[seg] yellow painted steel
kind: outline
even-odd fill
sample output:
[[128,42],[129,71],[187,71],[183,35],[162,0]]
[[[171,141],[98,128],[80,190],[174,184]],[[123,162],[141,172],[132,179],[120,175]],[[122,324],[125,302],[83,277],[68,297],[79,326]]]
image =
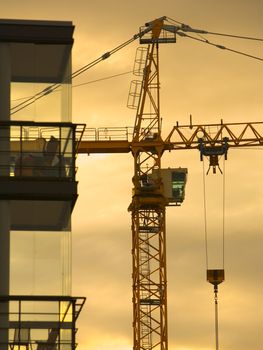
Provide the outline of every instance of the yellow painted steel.
[[78,153],[82,154],[83,153],[87,154],[98,153],[129,153],[131,150],[131,143],[127,141],[119,141],[109,140],[107,141],[81,141],[78,148]]

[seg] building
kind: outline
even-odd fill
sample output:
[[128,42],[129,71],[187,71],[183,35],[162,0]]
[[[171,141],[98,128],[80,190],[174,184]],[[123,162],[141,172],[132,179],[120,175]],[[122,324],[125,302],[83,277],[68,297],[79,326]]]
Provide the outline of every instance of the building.
[[71,22],[12,20],[0,20],[0,349],[53,350],[73,350],[76,346],[76,321],[85,301],[85,297],[72,297],[71,292],[71,229],[70,218],[77,196],[77,183],[75,177],[75,164],[76,150],[85,126],[73,124],[71,120],[71,54],[74,27]]

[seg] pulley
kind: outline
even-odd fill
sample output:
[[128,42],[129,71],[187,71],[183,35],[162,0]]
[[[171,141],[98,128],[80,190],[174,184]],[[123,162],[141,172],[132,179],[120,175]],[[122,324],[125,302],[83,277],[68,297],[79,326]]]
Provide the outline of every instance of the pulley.
[[208,174],[211,167],[213,170],[213,174],[217,173],[216,172],[217,167],[222,175],[222,170],[220,169],[219,162],[219,156],[224,156],[224,159],[227,160],[228,144],[228,138],[226,137],[225,136],[219,145],[212,144],[208,144],[201,138],[198,139],[199,146],[198,146],[200,153],[200,160],[203,161],[203,156],[205,156],[209,158],[209,166],[208,170],[206,174]]

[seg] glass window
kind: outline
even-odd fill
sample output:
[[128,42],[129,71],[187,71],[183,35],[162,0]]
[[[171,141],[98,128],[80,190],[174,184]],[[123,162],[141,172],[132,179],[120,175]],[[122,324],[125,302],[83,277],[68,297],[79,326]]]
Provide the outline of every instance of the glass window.
[[1,154],[0,161],[0,166],[1,170],[0,175],[4,176],[41,177],[69,178],[74,179],[75,174],[74,163],[75,158],[74,149],[74,126],[64,126],[48,124],[33,124],[20,123],[22,125],[0,126],[0,135],[2,140],[0,150]]
[[71,46],[62,44],[51,44],[53,45],[24,43],[22,44],[17,43],[11,45],[12,74],[11,93],[11,120],[19,120],[53,122],[71,122],[71,65]]
[[38,231],[11,231],[10,268],[10,294],[17,295],[70,295],[71,291],[71,231],[52,232]]
[[186,173],[184,172],[172,172],[172,194],[173,198],[177,199],[178,201],[182,201],[184,198],[184,191],[186,179]]

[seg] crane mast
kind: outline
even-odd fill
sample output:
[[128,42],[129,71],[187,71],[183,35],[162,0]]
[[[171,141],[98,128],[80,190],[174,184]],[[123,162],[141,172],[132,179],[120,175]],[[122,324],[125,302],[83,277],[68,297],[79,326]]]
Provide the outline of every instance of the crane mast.
[[[141,43],[148,43],[147,56],[146,56],[140,95],[135,122],[131,151],[134,158],[133,195],[131,204],[129,208],[132,214],[132,241],[133,315],[134,350],[149,350],[154,349],[167,350],[167,293],[165,212],[165,201],[161,176],[161,158],[164,150],[164,146],[161,136],[160,100],[159,61],[159,39],[163,26],[163,18],[152,22],[151,38],[141,40]],[[153,171],[158,175],[154,178],[151,176]]]
[[161,169],[161,156],[164,149],[159,142],[161,138],[160,113],[159,106],[159,77],[158,42],[149,47],[142,86],[142,92],[137,114],[132,145],[132,153],[134,158],[133,197],[129,209],[132,213],[132,256],[133,262],[132,266],[133,288],[133,310],[134,350],[149,350],[155,348],[162,350],[167,349],[167,309],[165,235],[165,204],[162,192],[162,185],[159,177],[155,183],[151,183],[149,176],[153,169]]

